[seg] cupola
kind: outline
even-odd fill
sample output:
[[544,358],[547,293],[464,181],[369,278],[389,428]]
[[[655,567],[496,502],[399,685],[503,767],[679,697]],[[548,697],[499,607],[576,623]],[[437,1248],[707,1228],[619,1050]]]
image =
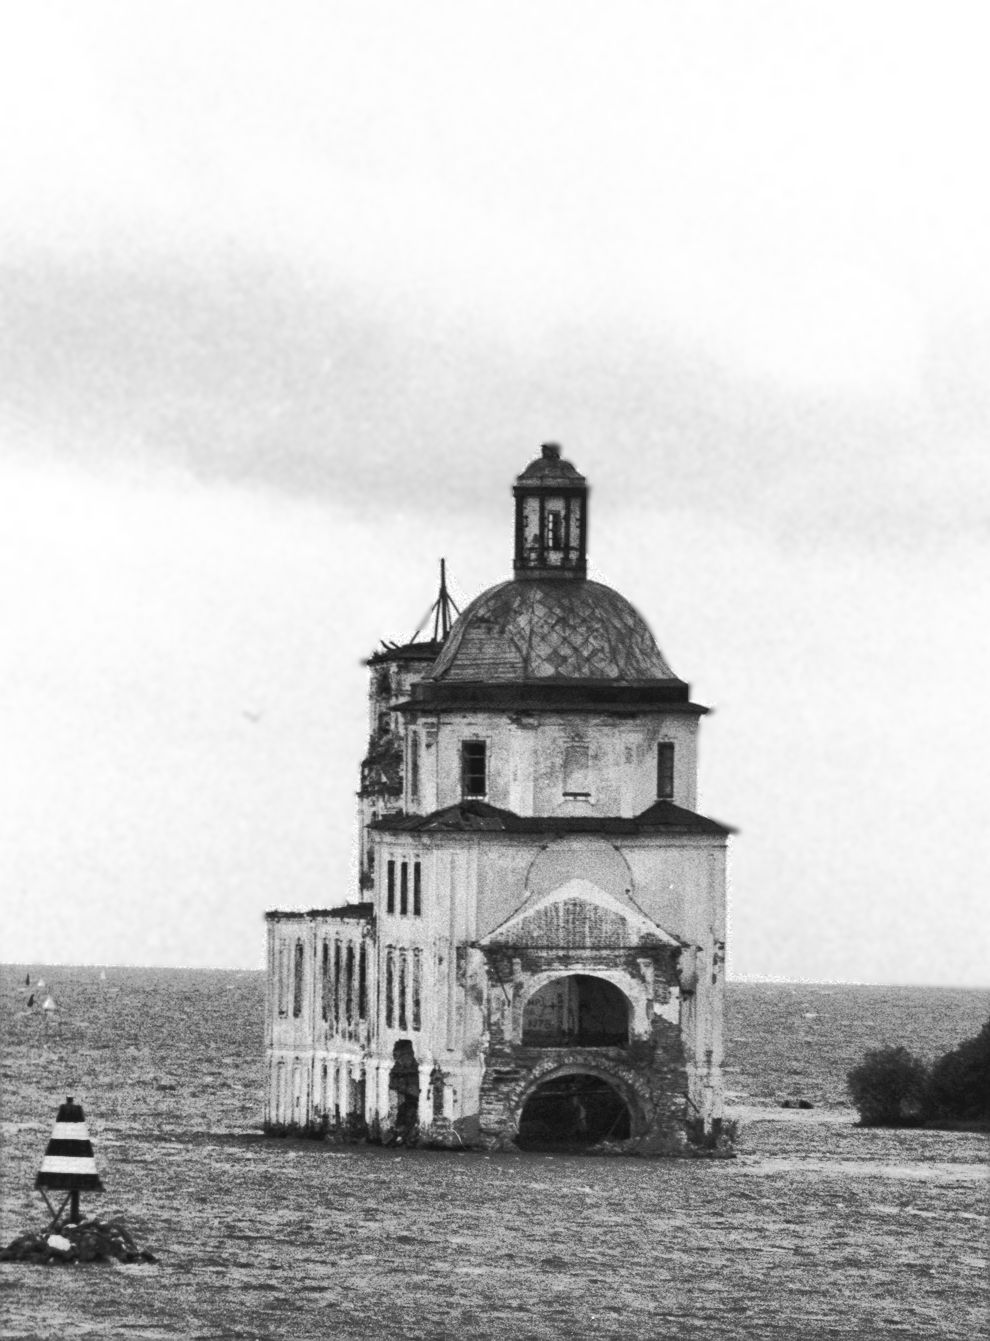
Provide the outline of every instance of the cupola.
[[514,572],[516,578],[584,580],[586,576],[588,513],[588,488],[586,479],[573,465],[562,458],[558,444],[547,443],[542,446],[540,455],[518,477],[513,488],[515,503],[515,539]]

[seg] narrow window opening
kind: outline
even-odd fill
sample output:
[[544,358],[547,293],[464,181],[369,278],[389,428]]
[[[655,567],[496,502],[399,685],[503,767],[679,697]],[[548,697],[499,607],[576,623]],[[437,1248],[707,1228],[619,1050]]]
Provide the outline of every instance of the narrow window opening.
[[386,1025],[389,1029],[394,1027],[394,1005],[395,975],[394,952],[391,948],[386,951],[385,976],[385,999]]
[[395,861],[390,859],[387,863],[387,914],[394,914],[395,910]]
[[420,777],[420,747],[419,734],[417,730],[411,729],[409,739],[409,757],[410,761],[409,778],[410,806],[415,807],[419,804]]
[[301,941],[297,941],[295,949],[294,962],[293,1017],[298,1019],[302,1013],[303,993],[304,949]]
[[278,947],[278,969],[277,976],[278,1012],[280,1016],[286,1016],[288,1011],[288,984],[287,949],[284,943]]
[[432,1095],[432,1108],[434,1119],[443,1118],[444,1090],[444,1078],[443,1073],[439,1066],[435,1065],[431,1071],[430,1084]]
[[334,944],[333,1004],[334,1014],[334,1029],[339,1032],[342,1016],[341,1002],[342,962],[341,945],[338,939]]
[[329,983],[330,977],[330,958],[329,943],[325,940],[322,945],[321,966],[321,1014],[324,1022],[328,1021],[330,1014]]
[[367,947],[363,942],[359,948],[358,971],[358,1018],[363,1021],[367,1019]]
[[674,744],[670,742],[660,742],[657,747],[657,799],[672,799],[674,792]]
[[545,518],[545,545],[548,550],[559,550],[563,548],[563,516],[559,508],[551,508],[546,511]]
[[399,907],[400,915],[405,916],[408,914],[408,861],[402,861],[400,867],[400,903]]
[[421,1027],[422,962],[422,952],[418,949],[413,951],[412,972],[411,1015],[411,1027],[413,1031],[419,1031]]
[[413,915],[418,917],[422,915],[422,892],[421,869],[421,862],[417,860],[413,864]]
[[462,741],[462,793],[465,798],[484,797],[487,792],[486,741]]
[[346,967],[345,972],[346,980],[345,999],[346,1003],[345,1010],[345,1017],[348,1025],[352,1025],[354,1014],[355,960],[353,944],[348,944],[346,950]]
[[398,956],[398,1028],[404,1031],[407,1027],[407,955],[404,950],[400,950]]

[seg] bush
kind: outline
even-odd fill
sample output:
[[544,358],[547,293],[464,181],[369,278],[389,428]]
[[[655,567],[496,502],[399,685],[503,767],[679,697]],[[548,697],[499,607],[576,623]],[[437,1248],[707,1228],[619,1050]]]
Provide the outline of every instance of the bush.
[[950,1120],[966,1122],[990,1120],[990,1019],[976,1037],[965,1041],[956,1048],[942,1056],[931,1069],[925,1093],[925,1117],[934,1120]]
[[852,1069],[847,1076],[847,1085],[863,1126],[894,1126],[915,1125],[922,1119],[928,1076],[925,1064],[901,1047],[889,1047],[884,1049],[868,1052],[859,1066]]

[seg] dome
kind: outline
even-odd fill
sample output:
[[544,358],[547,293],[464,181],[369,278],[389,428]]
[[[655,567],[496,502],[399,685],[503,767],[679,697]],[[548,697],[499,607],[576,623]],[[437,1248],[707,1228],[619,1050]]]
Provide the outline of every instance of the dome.
[[505,682],[571,680],[623,682],[670,681],[678,679],[665,661],[645,621],[625,598],[608,586],[592,581],[527,580],[506,581],[484,592],[467,607],[454,626],[440,655],[427,677],[429,681],[449,683],[455,681]]

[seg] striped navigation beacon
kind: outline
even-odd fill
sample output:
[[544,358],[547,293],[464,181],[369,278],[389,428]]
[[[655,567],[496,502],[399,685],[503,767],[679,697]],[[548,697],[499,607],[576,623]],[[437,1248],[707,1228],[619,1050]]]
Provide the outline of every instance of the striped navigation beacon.
[[[54,1228],[61,1222],[66,1205],[70,1207],[66,1223],[79,1224],[79,1194],[80,1190],[103,1191],[103,1186],[97,1171],[92,1145],[89,1138],[82,1107],[70,1096],[59,1108],[53,1129],[35,1184],[36,1189],[40,1191],[53,1217],[50,1228]],[[59,1209],[55,1210],[47,1195],[49,1191],[62,1192],[66,1194]]]

